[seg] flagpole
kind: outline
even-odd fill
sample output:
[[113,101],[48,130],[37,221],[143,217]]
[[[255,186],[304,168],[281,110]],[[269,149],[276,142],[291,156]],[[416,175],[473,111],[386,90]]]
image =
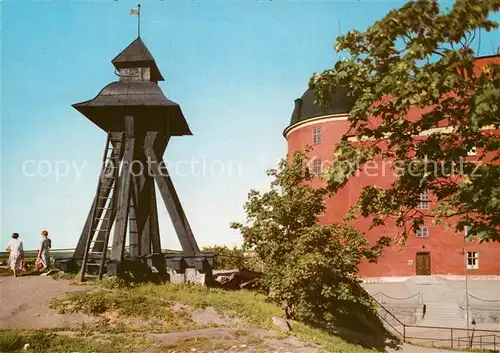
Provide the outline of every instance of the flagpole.
[[138,5],[138,37],[140,37],[140,9],[141,5],[139,3]]

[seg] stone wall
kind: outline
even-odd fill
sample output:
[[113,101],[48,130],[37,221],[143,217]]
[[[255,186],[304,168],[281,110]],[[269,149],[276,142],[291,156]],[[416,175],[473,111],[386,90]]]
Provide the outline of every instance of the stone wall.
[[177,272],[171,269],[168,269],[168,273],[170,277],[170,282],[175,283],[193,283],[203,285],[208,285],[211,278],[211,276],[207,276],[207,274],[199,272],[199,271],[193,268],[188,268],[181,272]]

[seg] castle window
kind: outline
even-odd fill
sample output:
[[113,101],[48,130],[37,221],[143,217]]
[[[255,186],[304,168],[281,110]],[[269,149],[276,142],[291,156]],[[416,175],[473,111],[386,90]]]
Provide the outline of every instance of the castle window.
[[312,135],[313,144],[319,144],[322,142],[321,127],[314,127],[313,130],[313,137]]
[[429,231],[428,227],[419,227],[421,228],[416,231],[416,236],[419,237],[428,237],[429,235]]
[[478,252],[476,251],[470,251],[472,252],[467,252],[467,269],[478,269]]
[[476,147],[472,147],[471,150],[470,149],[467,153],[468,156],[476,156]]
[[426,190],[419,194],[419,201],[417,204],[417,209],[429,209],[429,194],[427,190]]
[[322,162],[320,158],[317,158],[313,160],[312,166],[311,170],[312,174],[317,175],[321,174],[322,170],[321,168],[322,166]]

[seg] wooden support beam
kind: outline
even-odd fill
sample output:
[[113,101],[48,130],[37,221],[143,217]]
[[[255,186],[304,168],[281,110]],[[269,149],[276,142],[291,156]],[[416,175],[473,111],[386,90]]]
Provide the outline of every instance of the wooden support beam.
[[123,260],[126,238],[127,224],[130,204],[131,184],[132,177],[131,172],[131,164],[133,160],[135,143],[134,126],[134,120],[133,116],[125,116],[125,142],[123,164],[120,179],[121,177],[121,183],[118,192],[118,198],[116,218],[113,240],[113,244],[111,252],[111,260],[119,261]]
[[[151,214],[151,190],[154,185],[154,181],[152,177],[145,172],[133,177],[132,184],[132,199],[129,220],[130,220],[130,229],[129,233],[130,237],[130,247],[136,249],[130,254],[135,257],[151,254],[151,226],[150,222]],[[137,246],[132,247],[133,244],[137,244]]]
[[151,194],[150,203],[151,201],[149,222],[150,230],[150,236],[152,248],[152,253],[157,254],[161,254],[161,242],[160,237],[157,207],[156,192],[154,182],[152,182],[151,190]]
[[174,186],[166,168],[163,159],[157,155],[153,148],[155,136],[151,133],[147,133],[145,148],[146,156],[150,158],[152,171],[157,184],[173,224],[183,251],[187,255],[193,255],[199,253],[200,251],[197,244],[179,199],[175,190]]
[[[140,194],[141,206],[147,216],[141,235],[141,255],[147,255],[152,253],[161,254],[161,244],[158,220],[157,205],[156,195],[154,181],[145,153],[146,143],[146,139],[143,139],[140,153],[144,156],[145,168],[143,173],[144,177],[140,179],[142,190]],[[150,132],[150,141],[152,141],[153,148],[159,155],[163,155],[164,152],[168,143],[169,138],[167,134],[156,132]]]
[[141,247],[140,256],[151,254],[151,239],[150,235],[151,231],[150,227],[151,197],[151,186],[153,181],[151,176],[145,176],[145,180],[140,197],[141,207],[141,216],[142,226],[140,235]]
[[136,207],[137,203],[137,190],[138,186],[135,177],[132,177],[130,204],[129,215],[129,252],[132,257],[139,257],[141,250],[141,246],[140,235],[138,229],[138,224],[137,215],[138,211]]
[[136,257],[139,256],[151,254],[151,249],[148,219],[149,221],[150,203],[150,188],[149,184],[153,183],[152,177],[148,174],[146,158],[144,151],[144,135],[140,136],[136,136],[136,141],[134,154],[133,177],[133,195],[135,204],[136,232],[133,239],[131,233],[130,244],[138,244],[137,251],[132,256]]

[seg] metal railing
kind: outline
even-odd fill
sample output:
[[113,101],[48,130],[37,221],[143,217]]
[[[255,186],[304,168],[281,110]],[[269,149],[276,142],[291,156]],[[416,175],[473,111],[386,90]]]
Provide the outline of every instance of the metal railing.
[[386,299],[393,301],[393,304],[398,303],[409,303],[419,305],[423,305],[423,295],[419,292],[415,294],[408,297],[393,297],[386,294],[382,292],[378,292],[371,296],[375,298],[376,298],[379,303],[386,304]]
[[500,331],[495,330],[491,330],[444,327],[427,326],[409,325],[404,323],[389,310],[382,305],[377,299],[370,295],[373,301],[377,306],[376,313],[381,320],[388,325],[390,329],[400,336],[404,342],[408,342],[436,347],[463,348],[473,349],[471,348],[487,349],[493,351],[500,349]]
[[[376,310],[376,314],[398,334],[399,334],[405,343],[406,339],[406,325],[401,321],[392,313],[381,304],[372,296],[368,294],[377,305],[379,307],[376,309],[382,309],[387,314],[388,314],[391,320],[387,319],[387,317],[380,314],[379,310]],[[396,326],[400,327],[400,329],[396,328]]]
[[[51,256],[60,257],[66,256],[68,257],[72,257],[75,250],[74,248],[70,248],[66,249],[51,249],[50,252]],[[29,257],[36,256],[38,252],[38,250],[25,250],[24,253],[25,257]],[[9,252],[3,251],[4,252],[0,252],[0,260],[7,259],[9,258]],[[166,249],[162,249],[162,253],[171,253],[182,252],[182,250]],[[131,246],[126,246],[124,251],[129,251],[130,247]]]
[[[442,345],[436,344],[445,341],[450,341],[449,347],[454,348],[459,348],[478,349],[483,350],[496,351],[500,349],[500,335],[494,334],[490,334],[488,335],[476,335],[469,337],[458,337],[447,339],[439,339],[430,341],[430,345],[433,347],[445,347]],[[456,331],[458,329],[451,329]]]
[[488,299],[480,298],[471,294],[464,294],[463,298],[459,304],[459,306],[462,310],[466,310],[467,304],[469,308],[481,310],[500,310],[500,299]]

